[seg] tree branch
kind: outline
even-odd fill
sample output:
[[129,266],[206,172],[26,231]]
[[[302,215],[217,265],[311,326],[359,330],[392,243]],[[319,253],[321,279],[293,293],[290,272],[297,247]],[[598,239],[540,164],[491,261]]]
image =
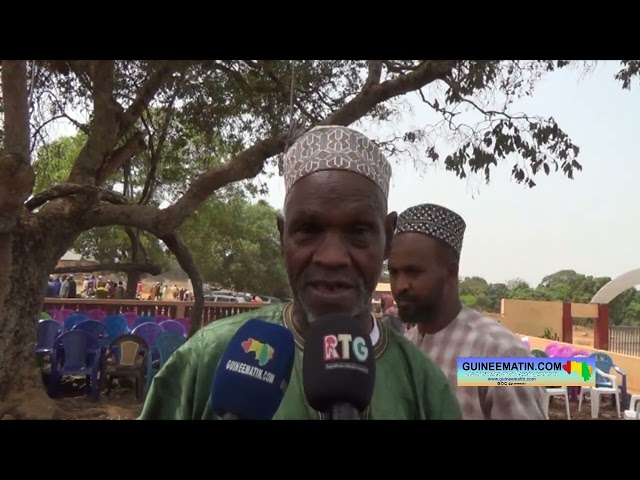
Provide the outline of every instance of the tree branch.
[[76,266],[58,267],[54,269],[54,273],[58,274],[71,273],[87,273],[111,271],[114,272],[134,272],[147,273],[153,275],[159,275],[162,271],[161,266],[153,263],[130,263],[108,262],[98,264],[90,265]]
[[136,132],[125,144],[114,151],[102,165],[98,173],[97,180],[97,184],[99,185],[103,183],[112,175],[125,163],[146,150],[147,146],[144,140],[145,135],[141,132]]
[[[103,205],[88,213],[86,220],[89,226],[124,225],[138,227],[160,236],[166,235],[176,229],[216,190],[231,183],[254,177],[260,173],[268,159],[284,151],[288,135],[284,133],[256,143],[222,165],[212,167],[195,179],[176,203],[162,210],[140,205],[133,206]],[[456,61],[436,61],[424,60],[414,70],[402,76],[377,84],[371,84],[343,106],[325,118],[319,125],[349,125],[368,114],[375,106],[391,98],[416,90],[449,74],[455,65]]]
[[128,200],[122,195],[113,191],[90,185],[81,185],[69,183],[65,183],[54,187],[39,194],[30,199],[25,205],[28,210],[32,211],[44,204],[52,200],[77,194],[83,194],[88,195],[93,194],[97,194],[98,198],[114,204],[128,204]]
[[189,336],[193,335],[201,326],[204,306],[204,293],[202,280],[197,267],[188,248],[176,234],[174,233],[161,237],[161,239],[175,256],[181,268],[187,273],[192,284],[194,299],[194,303],[190,317],[191,330]]
[[367,89],[372,86],[380,83],[382,71],[383,62],[380,60],[368,60],[368,76],[366,80],[364,88]]
[[390,99],[418,89],[435,81],[443,78],[452,71],[456,63],[455,61],[441,61],[423,60],[414,70],[399,77],[377,84],[371,84],[368,88],[364,88],[360,93],[342,107],[331,114],[319,124],[324,125],[338,125],[347,126],[365,116],[373,107]]
[[115,60],[100,60],[92,62],[93,94],[94,116],[91,125],[91,133],[74,164],[68,179],[68,182],[95,185],[97,172],[105,159],[112,149],[117,140],[118,128],[118,105],[113,98],[115,70]]
[[150,76],[146,82],[139,90],[134,100],[128,108],[123,114],[119,129],[118,136],[121,137],[127,133],[139,119],[144,111],[156,95],[160,89],[175,72],[186,69],[190,62],[179,63],[172,61],[161,62],[161,64]]

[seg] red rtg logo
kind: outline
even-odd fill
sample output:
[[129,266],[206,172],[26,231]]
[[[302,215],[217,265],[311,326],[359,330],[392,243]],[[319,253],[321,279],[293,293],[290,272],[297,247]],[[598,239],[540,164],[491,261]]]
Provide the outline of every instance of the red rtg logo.
[[[343,360],[349,360],[351,356],[351,349],[353,353],[356,359],[363,362],[367,359],[369,353],[365,341],[362,337],[358,337],[352,338],[351,334],[341,334],[337,335],[328,335],[324,336],[324,361]],[[340,345],[340,353],[338,350],[338,345]]]

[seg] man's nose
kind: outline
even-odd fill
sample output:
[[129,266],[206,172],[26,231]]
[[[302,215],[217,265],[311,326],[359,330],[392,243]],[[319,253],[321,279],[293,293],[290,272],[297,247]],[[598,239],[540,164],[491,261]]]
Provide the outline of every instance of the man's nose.
[[330,268],[335,269],[351,265],[351,258],[348,249],[340,235],[332,234],[326,234],[313,255],[313,262],[326,268]]
[[391,276],[390,280],[393,293],[395,297],[401,296],[402,294],[407,292],[410,288],[410,283],[405,275],[401,274],[398,274]]

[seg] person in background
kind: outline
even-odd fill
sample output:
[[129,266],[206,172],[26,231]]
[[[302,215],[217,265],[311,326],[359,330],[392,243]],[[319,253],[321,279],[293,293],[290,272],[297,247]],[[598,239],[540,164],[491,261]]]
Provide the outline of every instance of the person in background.
[[249,319],[255,318],[285,326],[291,331],[296,341],[297,351],[290,382],[274,419],[327,419],[328,413],[316,412],[306,402],[302,382],[302,362],[305,329],[321,315],[340,312],[354,316],[370,334],[376,366],[376,380],[371,405],[359,414],[361,419],[427,420],[432,419],[462,419],[459,405],[442,371],[399,334],[377,319],[371,311],[371,299],[378,282],[393,232],[396,214],[386,212],[391,167],[374,142],[358,132],[342,126],[321,126],[308,131],[285,154],[283,161],[286,194],[283,211],[277,221],[283,257],[294,300],[290,303],[277,303],[213,322],[202,328],[172,355],[153,380],[139,419],[219,419],[210,408],[211,385],[220,359],[233,335]]
[[46,297],[51,298],[56,296],[56,288],[53,276],[50,276],[47,285],[46,293]]
[[59,276],[56,276],[54,282],[54,297],[59,297],[60,295],[61,284],[62,284],[61,280]]
[[59,297],[62,298],[68,298],[69,288],[69,279],[65,276],[63,274],[60,290]]
[[96,284],[95,279],[95,275],[91,274],[88,281],[88,285],[87,288],[88,290],[87,295],[92,298],[95,294],[95,286]]
[[118,299],[124,299],[125,297],[125,288],[123,284],[123,281],[119,280],[115,292],[115,298]]
[[69,298],[76,298],[77,296],[77,284],[72,274],[67,279],[68,285],[68,289],[66,297]]
[[457,387],[457,357],[531,357],[530,353],[517,336],[498,322],[462,305],[459,296],[459,263],[466,223],[457,213],[438,205],[422,204],[407,209],[399,216],[388,263],[392,292],[397,304],[400,318],[403,322],[416,324],[405,336],[418,347],[442,369],[456,392],[465,419],[547,419],[544,406],[545,396],[541,387],[529,386]]
[[382,320],[388,324],[392,328],[401,333],[404,333],[406,329],[404,323],[399,319],[398,314],[397,307],[395,306],[393,297],[390,295],[383,295],[381,301],[382,316]]

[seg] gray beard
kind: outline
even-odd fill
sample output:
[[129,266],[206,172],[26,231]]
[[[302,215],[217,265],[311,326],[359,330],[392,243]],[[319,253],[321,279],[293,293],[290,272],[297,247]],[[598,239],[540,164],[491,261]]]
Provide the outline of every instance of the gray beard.
[[[293,293],[293,297],[295,305],[299,307],[300,311],[304,317],[304,318],[300,320],[305,320],[308,324],[314,323],[318,318],[310,312],[305,304],[301,300],[297,293]],[[358,287],[364,299],[364,304],[357,307],[358,309],[354,316],[356,316],[362,313],[369,313],[371,310],[371,305],[373,294],[373,292],[367,293],[365,291],[364,284]],[[302,289],[301,285],[299,288]]]

